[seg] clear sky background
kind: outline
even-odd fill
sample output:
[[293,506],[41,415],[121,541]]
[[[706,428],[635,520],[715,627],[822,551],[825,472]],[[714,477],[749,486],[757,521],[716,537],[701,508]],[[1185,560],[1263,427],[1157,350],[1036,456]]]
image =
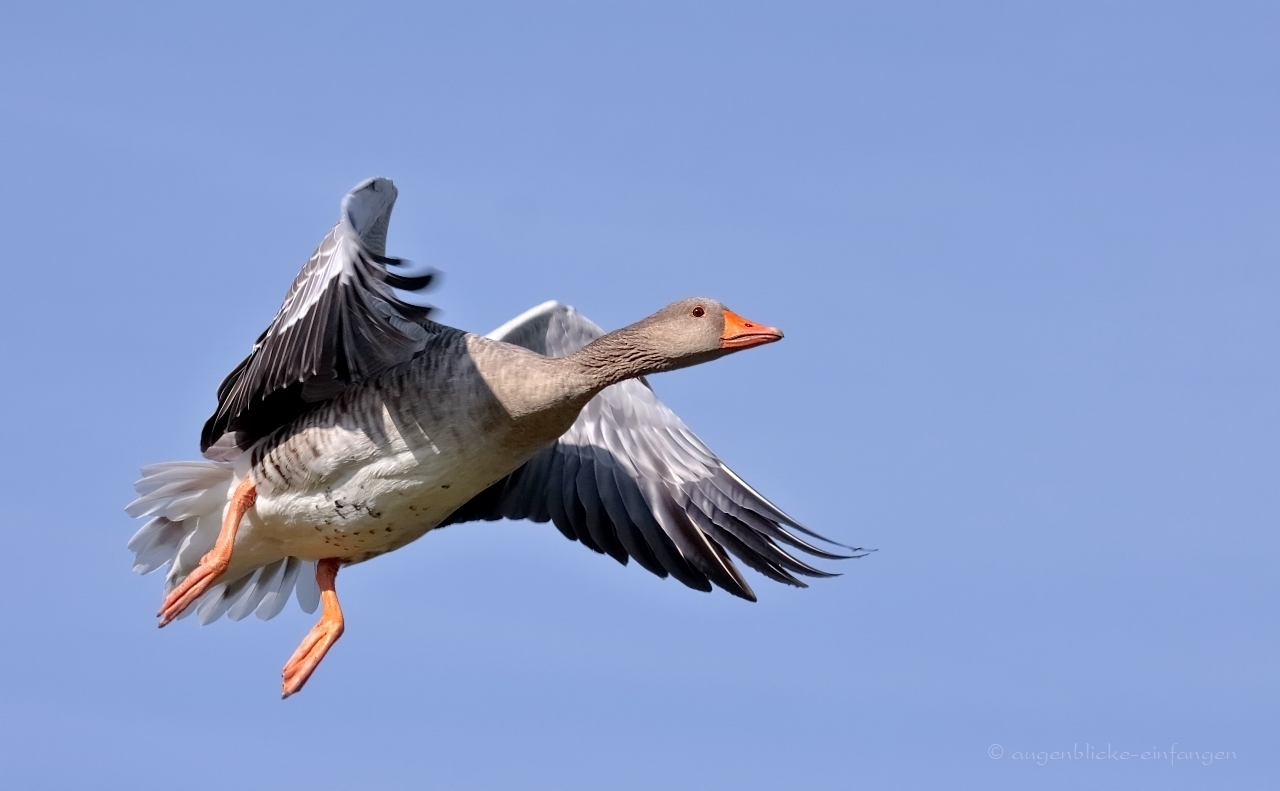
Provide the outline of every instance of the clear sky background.
[[[335,4],[96,7],[8,2],[0,13],[0,227],[4,228],[3,375],[0,770],[13,788],[757,789],[946,788],[1263,788],[1280,779],[1278,566],[1280,495],[1280,7],[1275,4],[735,4]],[[393,177],[400,190],[388,250],[446,272],[435,298],[445,322],[482,333],[546,298],[563,300],[612,329],[679,298],[704,294],[788,332],[785,342],[652,380],[658,392],[738,473],[815,530],[879,552],[838,566],[845,575],[796,591],[752,575],[760,603],[692,591],[566,542],[551,525],[500,523],[453,527],[340,576],[348,630],[301,696],[279,701],[279,669],[314,621],[291,603],[277,620],[154,626],[162,579],[130,574],[128,503],[139,465],[193,457],[217,385],[273,315],[290,280],[332,223],[347,189],[372,174]],[[1107,749],[1231,752],[1220,760],[1020,760],[1019,753]]]

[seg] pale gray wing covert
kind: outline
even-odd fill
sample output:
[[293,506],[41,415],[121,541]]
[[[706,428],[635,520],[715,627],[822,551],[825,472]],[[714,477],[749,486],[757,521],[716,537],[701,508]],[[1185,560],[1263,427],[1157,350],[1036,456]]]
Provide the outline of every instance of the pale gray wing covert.
[[[733,561],[734,557],[773,580],[805,588],[796,575],[814,577],[834,576],[799,559],[783,546],[824,559],[860,558],[866,551],[850,547],[845,555],[815,546],[802,535],[834,544],[806,528],[755,491],[718,459],[641,380],[631,380],[606,388],[586,405],[572,427],[556,442],[456,511],[442,524],[506,518],[551,521],[567,537],[626,564],[629,557],[660,577],[672,576],[692,588],[708,591],[713,584],[750,601],[756,597]],[[599,327],[569,307],[549,301],[512,320],[488,336],[552,356],[566,356],[604,333]]]

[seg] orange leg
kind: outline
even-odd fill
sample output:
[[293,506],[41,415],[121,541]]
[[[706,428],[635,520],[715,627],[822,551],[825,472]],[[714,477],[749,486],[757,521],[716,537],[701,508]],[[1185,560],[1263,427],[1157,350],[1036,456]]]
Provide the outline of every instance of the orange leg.
[[344,632],[344,621],[337,597],[335,583],[340,561],[334,557],[317,562],[316,577],[321,591],[322,611],[321,619],[302,642],[285,666],[283,672],[282,699],[300,691],[328,651]]
[[256,486],[247,478],[239,484],[231,495],[230,502],[221,530],[214,546],[187,577],[167,595],[157,616],[161,619],[158,626],[163,627],[173,620],[205,592],[225,571],[228,566],[239,525],[247,510],[255,504],[257,494]]

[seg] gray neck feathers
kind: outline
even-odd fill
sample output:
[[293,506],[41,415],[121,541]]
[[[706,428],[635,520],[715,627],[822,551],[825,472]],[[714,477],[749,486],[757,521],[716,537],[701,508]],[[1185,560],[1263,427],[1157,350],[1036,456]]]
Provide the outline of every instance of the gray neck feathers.
[[613,384],[643,375],[669,370],[674,367],[673,362],[654,348],[647,323],[642,321],[600,337],[563,360],[572,368],[588,391],[584,395],[590,396]]
[[472,336],[469,344],[482,376],[507,413],[514,417],[544,415],[553,422],[560,416],[569,416],[569,422],[589,400],[606,387],[632,378],[682,367],[716,356],[715,352],[675,355],[654,337],[661,332],[661,326],[648,319],[600,337],[567,357],[551,358],[503,343],[497,344]]

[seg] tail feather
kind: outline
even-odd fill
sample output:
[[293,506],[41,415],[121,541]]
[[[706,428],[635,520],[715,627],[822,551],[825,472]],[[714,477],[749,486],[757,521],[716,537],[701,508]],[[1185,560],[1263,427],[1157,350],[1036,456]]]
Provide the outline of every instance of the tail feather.
[[312,561],[302,561],[296,585],[296,597],[299,605],[304,612],[310,614],[316,611],[320,602],[320,591],[316,575],[316,563]]
[[149,493],[164,485],[175,482],[197,483],[202,481],[210,485],[223,477],[224,464],[212,465],[204,461],[189,461],[185,462],[166,462],[144,466],[140,471],[143,477],[135,485],[135,489],[141,494]]
[[257,608],[255,608],[255,613],[260,620],[270,620],[281,612],[294,590],[301,563],[297,558],[289,557],[284,562],[284,567],[281,572],[279,584],[273,589],[268,591]]
[[[142,468],[142,478],[134,485],[139,497],[125,508],[135,518],[152,517],[132,537],[127,546],[135,555],[133,571],[144,575],[168,564],[164,590],[166,594],[184,579],[216,542],[235,476],[232,463],[224,461],[191,461],[154,464]],[[216,584],[178,617],[198,613],[201,624],[213,623],[225,614],[237,621],[254,612],[265,621],[280,613],[295,588],[300,607],[308,613],[315,611],[320,595],[314,577],[315,563],[291,557],[251,571],[236,580]]]
[[226,594],[230,586],[224,584],[217,584],[187,610],[195,610],[201,625],[206,625],[215,621],[226,612],[231,603],[231,597]]
[[259,570],[256,581],[249,588],[230,609],[228,614],[231,619],[237,621],[241,620],[257,609],[259,605],[268,592],[278,587],[285,562],[281,560],[263,567]]
[[174,522],[164,517],[155,517],[144,525],[130,540],[128,548],[135,553],[134,573],[146,574],[169,562],[175,553],[184,535],[183,522]]
[[222,612],[228,612],[228,619],[239,622],[245,615],[239,613],[239,608],[233,613],[228,611],[237,606],[248,598],[255,595],[264,569],[260,568],[242,578],[228,587],[223,597],[221,608]]

